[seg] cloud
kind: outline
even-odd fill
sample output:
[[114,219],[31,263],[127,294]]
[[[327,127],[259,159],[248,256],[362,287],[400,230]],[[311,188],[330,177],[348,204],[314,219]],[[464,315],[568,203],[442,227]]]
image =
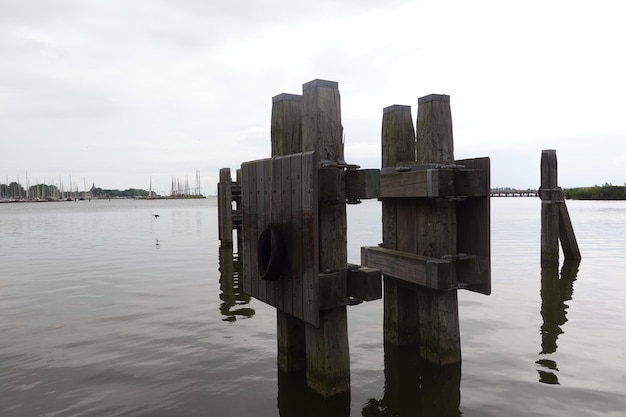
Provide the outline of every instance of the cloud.
[[433,93],[450,94],[458,157],[493,156],[494,184],[528,187],[535,183],[536,152],[552,146],[564,154],[591,155],[586,144],[571,137],[591,137],[597,149],[610,147],[612,156],[605,161],[589,156],[595,165],[585,172],[588,178],[576,177],[582,183],[606,172],[607,181],[618,182],[624,146],[616,137],[624,138],[625,61],[618,52],[626,32],[614,2],[544,1],[506,2],[491,0],[464,1],[351,1],[287,2],[275,0],[222,2],[193,0],[113,1],[100,2],[27,0],[0,3],[0,130],[3,141],[0,176],[15,178],[26,170],[44,179],[72,175],[107,188],[140,187],[151,175],[156,188],[168,188],[172,175],[192,175],[200,168],[208,193],[214,192],[219,167],[237,168],[244,161],[268,157],[271,97],[283,92],[300,94],[302,84],[316,78],[339,81],[348,162],[375,168],[379,163],[380,122],[383,108],[393,104],[411,105],[415,116],[418,97]]

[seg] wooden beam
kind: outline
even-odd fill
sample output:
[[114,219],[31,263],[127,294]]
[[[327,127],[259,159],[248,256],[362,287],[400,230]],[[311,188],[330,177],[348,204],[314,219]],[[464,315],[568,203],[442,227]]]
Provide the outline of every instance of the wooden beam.
[[368,267],[362,267],[360,266],[355,268],[349,268],[347,274],[347,288],[348,296],[356,298],[360,300],[367,301],[377,300],[382,298],[381,270]]
[[350,201],[362,199],[371,199],[380,197],[380,169],[361,169],[359,170],[347,170],[345,173],[345,190],[346,198]]
[[390,277],[421,286],[438,290],[447,290],[456,288],[456,282],[452,266],[454,261],[422,256],[410,253],[379,247],[361,247],[361,258],[363,263],[369,267],[379,269],[385,277]]

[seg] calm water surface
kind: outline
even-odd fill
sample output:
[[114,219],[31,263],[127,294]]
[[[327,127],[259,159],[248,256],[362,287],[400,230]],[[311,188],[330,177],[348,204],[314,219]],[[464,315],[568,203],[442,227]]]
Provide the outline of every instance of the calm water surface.
[[[414,375],[421,366],[403,352],[385,349],[382,336],[382,300],[349,308],[352,393],[347,404],[322,404],[305,393],[298,382],[278,378],[276,364],[275,310],[239,292],[239,267],[231,252],[219,252],[216,201],[212,199],[182,201],[83,201],[75,202],[0,204],[0,408],[2,416],[298,416],[302,415],[379,416],[435,415],[468,416],[623,416],[626,409],[626,311],[625,294],[626,202],[567,202],[583,259],[579,265],[542,269],[540,262],[540,200],[532,198],[492,198],[492,293],[489,297],[461,291],[459,295],[463,358],[461,379],[423,371],[421,378]],[[380,243],[380,203],[372,201],[349,207],[349,261],[359,263],[360,246]],[[561,273],[560,282],[548,279]]]

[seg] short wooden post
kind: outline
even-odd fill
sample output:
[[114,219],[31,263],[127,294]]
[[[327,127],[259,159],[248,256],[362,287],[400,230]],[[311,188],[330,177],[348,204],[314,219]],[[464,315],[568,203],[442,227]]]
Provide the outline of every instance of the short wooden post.
[[[271,142],[272,156],[284,156],[302,151],[302,95],[280,94],[272,98],[271,131]],[[291,315],[280,309],[276,309],[277,315],[277,337],[278,349],[277,362],[279,371],[287,373],[301,372],[305,370],[306,362],[305,324],[302,320]]]
[[556,150],[543,150],[541,158],[541,186],[539,193],[542,202],[541,209],[541,262],[559,262],[559,238],[566,259],[575,260],[581,259],[580,251],[574,233],[570,218],[565,202],[562,189],[558,185],[558,178]]
[[[409,345],[417,345],[419,341],[416,306],[418,302],[416,288],[394,278],[385,276],[384,281],[384,340],[396,346]],[[415,133],[410,106],[396,105],[383,109],[382,134],[382,168],[393,167],[408,162],[414,163],[416,156]],[[415,216],[416,199],[382,199],[383,247],[401,251],[415,253],[416,249],[414,230],[406,227],[406,222]]]
[[[319,327],[305,323],[307,363],[306,367],[307,383],[310,388],[324,397],[328,397],[349,392],[350,386],[349,347],[348,343],[346,306],[320,311]],[[302,113],[302,142],[304,151],[317,151],[318,161],[343,162],[343,129],[341,123],[340,98],[337,82],[314,80],[303,85]],[[328,205],[320,204],[319,209],[319,272],[326,272],[347,269],[346,205],[344,201],[337,204]],[[340,178],[344,172],[339,170]]]
[[[461,361],[461,354],[457,290],[441,291],[424,288],[418,288],[420,349],[422,357],[432,363],[444,365]],[[417,132],[417,163],[425,163],[454,164],[452,121],[449,95],[433,95],[418,99]],[[454,201],[444,198],[429,198],[417,205],[416,218],[417,255],[440,258],[457,253],[456,221],[456,209]]]

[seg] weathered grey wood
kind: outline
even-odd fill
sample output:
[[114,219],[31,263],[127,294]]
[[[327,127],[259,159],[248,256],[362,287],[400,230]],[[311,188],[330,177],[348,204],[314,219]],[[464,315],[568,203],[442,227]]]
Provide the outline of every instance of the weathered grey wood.
[[540,197],[542,201],[541,210],[541,257],[542,261],[558,261],[559,257],[559,212],[558,205],[554,203],[557,199],[553,199],[553,191],[557,189],[558,185],[557,174],[557,159],[555,150],[543,150],[541,157],[541,176]]
[[[461,361],[460,339],[457,291],[438,291],[419,287],[418,294],[420,348],[421,356],[429,362],[442,365]],[[452,124],[449,96],[439,95],[431,95],[419,99],[416,128],[417,132],[417,163],[431,163],[450,164],[454,163]],[[416,215],[417,255],[439,258],[446,255],[456,253],[457,241],[456,203],[447,199],[427,199],[417,205]]]
[[287,236],[291,236],[291,247],[286,248],[286,255],[284,261],[285,276],[281,286],[277,287],[281,294],[276,296],[282,298],[282,310],[293,312],[294,310],[292,293],[293,293],[294,275],[299,268],[295,264],[298,258],[292,255],[297,249],[295,246],[297,237],[294,236],[295,228],[300,226],[294,224],[292,210],[292,194],[293,190],[291,164],[294,158],[281,158],[279,161],[281,173],[281,203],[280,212],[285,216],[281,223],[282,235]]
[[567,207],[564,201],[559,206],[559,236],[564,254],[565,260],[581,260],[581,255],[580,250],[576,239]]
[[[270,192],[268,183],[270,178],[268,178],[269,171],[266,167],[268,163],[258,163],[256,167],[257,193],[257,227],[258,233],[255,239],[258,244],[258,238],[265,228],[270,224],[268,208],[269,196]],[[265,280],[260,279],[258,258],[257,257],[256,267],[257,277],[256,281],[257,285],[257,295],[254,297],[265,302],[269,301],[267,297],[267,285]],[[258,245],[254,245],[251,255],[256,258]]]
[[453,261],[435,258],[420,256],[412,253],[379,247],[363,247],[361,250],[361,260],[369,267],[379,269],[385,276],[401,280],[410,283],[434,289],[445,290],[456,288],[456,282],[453,268]]
[[391,174],[381,175],[381,198],[425,197],[431,198],[449,196],[455,195],[454,184],[455,173],[451,170],[435,169],[429,169],[422,171],[399,172]]
[[[319,263],[319,249],[321,237],[319,231],[319,213],[317,192],[318,188],[317,167],[318,161],[313,153],[309,153],[310,157],[302,159],[302,217],[301,222],[303,234],[303,251],[302,298],[303,320],[312,326],[305,326],[308,334],[308,328],[320,326],[319,303],[319,285],[318,281]],[[309,351],[307,346],[307,356]]]
[[[303,321],[302,286],[303,265],[302,260],[302,240],[303,236],[301,218],[291,209],[301,206],[301,195],[302,191],[300,186],[301,166],[301,158],[281,158],[282,182],[282,213],[289,213],[283,226],[285,230],[285,235],[292,237],[289,254],[285,260],[285,270],[291,271],[291,275],[286,277],[281,286],[283,303],[283,309],[276,309],[277,319],[278,367],[281,372],[291,373],[304,371],[306,364],[306,353],[305,326]],[[302,96],[289,94],[280,94],[272,98],[271,133],[271,144],[272,156],[285,156],[302,151],[302,108],[301,104]]]
[[582,258],[577,244],[569,214],[566,207],[562,190],[558,185],[558,175],[556,150],[543,150],[541,158],[541,185],[539,193],[542,202],[541,211],[541,258],[543,262],[558,261],[559,257],[559,238],[566,259],[576,260]]
[[244,163],[241,168],[242,172],[242,185],[246,185],[242,189],[243,221],[242,234],[243,232],[244,281],[243,289],[248,295],[257,296],[258,292],[258,274],[256,248],[257,248],[256,242],[260,233],[258,229],[258,222],[256,218],[258,194],[256,176],[256,168],[254,164]]
[[[308,321],[316,327],[319,322],[318,307],[319,303],[316,278],[311,278],[318,273],[317,236],[317,161],[315,153],[308,152],[243,163],[242,167],[246,180],[243,186],[245,201],[252,200],[245,208],[244,213],[245,250],[249,257],[244,274],[250,281],[249,293],[257,299],[280,309],[302,320]],[[259,236],[270,224],[278,231],[284,242],[284,248],[281,272],[269,280],[261,279],[257,257]],[[284,293],[297,294],[286,303]],[[254,191],[254,198],[248,197]],[[283,171],[284,166],[287,171],[287,176]],[[307,170],[304,176],[301,170]]]
[[[415,287],[406,285],[400,280],[384,275],[384,340],[392,344],[397,345],[417,344],[419,340],[419,334],[417,324],[416,306],[418,301]],[[394,105],[383,109],[381,141],[382,154],[381,163],[383,168],[392,167],[402,165],[404,161],[414,162],[416,157],[416,148],[415,133],[410,106]],[[383,247],[413,253],[417,251],[414,231],[415,225],[415,209],[416,199],[382,199]],[[366,261],[362,260],[363,265],[367,265]]]
[[[350,391],[349,351],[347,329],[347,315],[345,306],[319,312],[319,327],[306,324],[307,364],[307,385],[325,398]],[[303,114],[303,150],[316,150],[319,160],[343,161],[343,129],[341,123],[340,98],[337,82],[315,80],[303,85],[302,110]],[[345,269],[347,265],[346,210],[345,204],[320,205],[318,213],[319,217],[319,240],[318,245],[319,249],[318,270],[322,272]],[[318,275],[307,283],[313,291],[319,291]],[[317,176],[317,167],[305,167],[310,169]],[[302,198],[311,198],[306,193]],[[308,199],[311,204],[319,203]]]
[[347,286],[347,278],[346,271],[338,271],[338,272],[323,274],[319,274],[318,278],[319,282],[320,300],[320,310],[327,310],[343,306],[342,304],[348,295]]
[[302,152],[302,96],[283,93],[272,98],[271,131],[271,156],[285,156],[293,153]]
[[380,170],[376,169],[361,169],[359,170],[349,170],[345,172],[345,189],[346,199],[350,201],[361,199],[371,199],[380,197]]
[[382,298],[381,273],[379,269],[358,266],[358,267],[349,269],[347,275],[347,295],[365,301],[370,301],[380,299]]
[[[287,226],[290,216],[290,212],[283,212],[283,187],[288,186],[282,180],[282,159],[290,159],[288,158],[273,158],[271,162],[268,166],[271,172],[271,198],[269,202],[270,213],[269,218],[269,224],[275,226],[283,238],[288,231]],[[284,310],[282,292],[285,282],[289,280],[287,266],[287,262],[283,260],[283,275],[279,280],[273,281],[266,281],[268,298],[278,310]],[[285,248],[285,254],[284,259],[288,259],[290,256],[289,248]]]
[[232,245],[233,241],[232,236],[233,225],[232,206],[232,180],[230,170],[230,168],[222,168],[219,173],[218,194],[218,224],[219,238],[222,244]]
[[417,159],[418,163],[433,163],[452,164],[454,160],[452,121],[450,106],[450,97],[445,95],[432,94],[418,99],[417,132]]
[[277,344],[278,348],[277,363],[279,371],[291,373],[304,371],[306,365],[306,357],[305,326],[303,321],[282,310],[277,309]]
[[320,310],[326,310],[364,301],[370,301],[382,298],[381,273],[379,269],[350,265],[348,270],[339,271],[319,275],[320,301]]
[[[469,185],[467,181],[465,187],[473,190],[471,194],[475,198],[468,198],[457,202],[457,253],[465,253],[480,257],[484,261],[480,263],[473,263],[461,262],[457,263],[457,280],[468,284],[463,288],[488,295],[491,293],[490,242],[490,158],[475,158],[475,159],[457,160],[455,164],[465,166],[470,172],[477,173],[474,177],[477,181]],[[464,180],[462,176],[455,178],[455,186]]]
[[383,109],[382,130],[382,150],[381,167],[391,167],[396,166],[404,161],[414,161],[416,156],[415,131],[412,118],[411,110],[411,106],[403,105],[393,105]]
[[[292,158],[291,163],[291,231],[293,238],[291,245],[292,253],[291,260],[293,271],[293,276],[290,283],[291,289],[292,312],[295,317],[304,318],[304,275],[309,271],[317,272],[315,261],[304,256],[298,256],[298,254],[306,254],[314,251],[313,242],[305,241],[304,236],[309,234],[305,233],[304,216],[304,210],[298,210],[297,207],[303,207],[303,193],[306,191],[298,184],[303,184],[302,179],[302,158]],[[302,342],[304,343],[304,323],[302,326]],[[301,350],[306,351],[305,345]],[[304,363],[306,363],[306,358],[304,358]]]

